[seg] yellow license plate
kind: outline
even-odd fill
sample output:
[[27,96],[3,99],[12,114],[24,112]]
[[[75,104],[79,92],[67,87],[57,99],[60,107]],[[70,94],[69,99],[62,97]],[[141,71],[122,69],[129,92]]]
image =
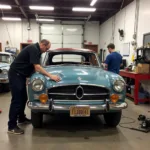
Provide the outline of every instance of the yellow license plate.
[[71,106],[70,109],[70,116],[73,117],[89,117],[90,115],[90,107],[88,106]]

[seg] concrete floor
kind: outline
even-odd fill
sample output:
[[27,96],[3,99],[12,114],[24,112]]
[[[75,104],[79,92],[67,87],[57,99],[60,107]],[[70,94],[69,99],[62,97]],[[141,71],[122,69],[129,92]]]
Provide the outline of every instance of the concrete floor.
[[[73,119],[66,116],[59,116],[55,117],[45,116],[44,121],[44,129],[33,129],[31,125],[21,126],[25,131],[24,135],[7,135],[7,129],[8,113],[10,101],[10,93],[0,93],[0,108],[3,112],[0,115],[0,150],[51,150],[49,149],[56,150],[98,150],[128,150],[149,150],[150,144],[150,133],[144,133],[122,128],[119,126],[115,129],[108,128],[103,124],[103,120],[99,117],[83,118],[77,118]],[[150,113],[147,111],[150,111],[150,105],[141,105],[135,106],[132,101],[127,100],[129,104],[129,108],[123,111],[123,116],[130,117],[137,121],[132,124],[123,124],[124,126],[133,127],[137,127],[139,123],[136,119],[139,114],[144,114],[150,117]],[[131,122],[132,120],[123,117],[121,123]],[[30,112],[28,108],[26,110],[28,118],[30,116]]]

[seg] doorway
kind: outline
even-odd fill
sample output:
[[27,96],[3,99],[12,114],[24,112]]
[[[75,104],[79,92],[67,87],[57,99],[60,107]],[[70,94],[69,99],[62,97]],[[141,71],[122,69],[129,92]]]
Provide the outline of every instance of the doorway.
[[85,43],[84,47],[85,49],[89,49],[95,51],[97,54],[98,52],[98,45],[86,45]]

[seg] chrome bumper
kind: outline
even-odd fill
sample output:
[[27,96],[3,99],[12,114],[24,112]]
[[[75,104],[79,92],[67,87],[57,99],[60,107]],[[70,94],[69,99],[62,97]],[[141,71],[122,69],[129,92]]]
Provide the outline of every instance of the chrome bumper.
[[0,83],[6,84],[4,83],[9,83],[9,79],[7,78],[0,78]]
[[[41,111],[39,110],[43,111],[41,110],[45,111],[48,110],[46,111],[50,111],[50,110],[49,104],[43,104],[36,102],[28,102],[27,105],[30,109],[34,110],[38,110]],[[114,111],[121,110],[127,108],[128,104],[125,102],[121,104],[109,104],[109,111]],[[107,109],[107,108],[106,104],[102,105],[74,105],[76,106],[80,106],[78,107],[85,106],[89,106],[91,111],[106,111]],[[53,104],[51,108],[53,109],[51,111],[68,111],[70,110],[70,106],[75,106],[73,105],[57,105]]]

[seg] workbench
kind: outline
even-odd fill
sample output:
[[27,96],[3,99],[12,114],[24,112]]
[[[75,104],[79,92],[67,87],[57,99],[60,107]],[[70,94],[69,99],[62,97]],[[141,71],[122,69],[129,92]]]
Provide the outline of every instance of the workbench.
[[123,77],[127,77],[135,80],[135,81],[134,96],[130,95],[132,94],[126,93],[126,97],[127,96],[134,99],[134,102],[137,106],[139,103],[140,102],[145,102],[150,101],[150,99],[145,99],[147,98],[143,99],[140,99],[138,96],[140,85],[140,81],[143,80],[150,80],[150,74],[140,74],[133,72],[129,72],[124,70],[120,70],[120,75]]

